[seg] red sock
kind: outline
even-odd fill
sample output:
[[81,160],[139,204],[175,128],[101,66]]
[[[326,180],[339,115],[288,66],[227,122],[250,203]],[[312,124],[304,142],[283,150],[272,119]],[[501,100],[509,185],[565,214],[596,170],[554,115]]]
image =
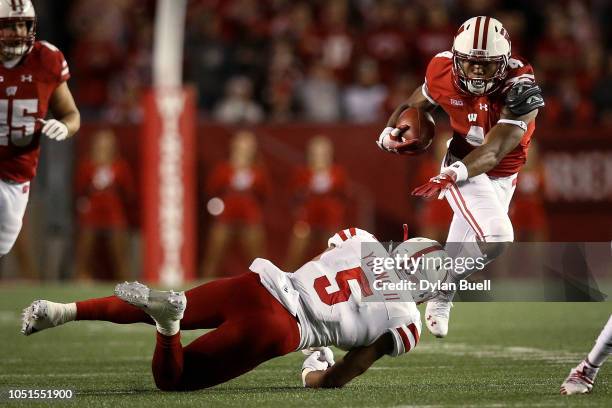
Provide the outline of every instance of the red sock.
[[181,384],[183,372],[183,351],[180,339],[180,331],[172,336],[165,336],[158,332],[156,346],[152,362],[152,369],[155,382],[157,387],[161,390],[169,391],[181,389]]
[[99,298],[76,302],[77,309],[76,320],[95,320],[106,321],[120,324],[143,323],[154,324],[152,318],[143,311],[138,308],[123,301],[115,296]]

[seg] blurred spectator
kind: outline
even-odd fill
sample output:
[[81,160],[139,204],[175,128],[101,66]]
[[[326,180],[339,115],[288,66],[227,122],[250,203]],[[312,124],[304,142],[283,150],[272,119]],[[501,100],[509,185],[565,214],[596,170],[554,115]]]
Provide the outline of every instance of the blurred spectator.
[[606,68],[605,72],[594,85],[593,90],[593,100],[597,107],[599,112],[599,119],[603,124],[612,125],[612,54],[608,54],[606,64]]
[[251,80],[246,77],[241,76],[231,78],[226,85],[226,93],[224,99],[215,107],[214,116],[215,119],[225,123],[253,123],[260,122],[263,118],[263,110],[253,98],[253,86]]
[[298,95],[300,105],[305,119],[315,122],[331,122],[341,120],[340,97],[340,90],[337,82],[334,80],[333,73],[329,67],[322,63],[313,63],[306,78],[300,83]]
[[93,136],[89,157],[84,158],[77,164],[75,192],[77,197],[76,207],[78,214],[78,222],[79,228],[76,255],[76,276],[78,280],[89,281],[94,276],[92,272],[93,266],[92,257],[95,253],[97,238],[104,238],[108,243],[109,261],[112,271],[116,271],[114,278],[122,280],[129,278],[128,268],[127,249],[128,207],[133,203],[135,188],[131,171],[126,161],[120,157],[115,136],[111,130],[101,130]]
[[333,146],[330,140],[324,136],[316,136],[310,141],[307,151],[307,166],[296,169],[293,185],[295,195],[299,203],[296,222],[293,227],[292,236],[287,253],[286,270],[294,270],[301,265],[311,244],[315,243],[319,248],[324,247],[328,238],[343,227],[344,218],[346,210],[346,174],[344,168],[333,163]]
[[399,76],[395,82],[394,86],[390,88],[390,91],[384,103],[384,107],[385,115],[389,115],[401,104],[407,100],[418,86],[422,84],[416,77],[410,74],[405,74]]
[[349,121],[364,123],[370,123],[382,119],[384,103],[387,96],[387,88],[380,81],[377,61],[370,59],[363,59],[357,64],[356,83],[348,86],[344,92],[343,99],[346,116]]
[[569,18],[556,7],[550,7],[546,18],[545,33],[537,45],[536,62],[537,66],[546,71],[546,75],[553,81],[557,81],[564,73],[570,73],[575,71],[578,66],[580,49],[577,43],[571,36]]
[[277,39],[273,44],[271,52],[268,76],[267,100],[269,107],[269,120],[277,122],[287,122],[293,118],[294,106],[293,94],[295,94],[294,89],[301,76],[300,68],[291,42],[283,39]]
[[368,56],[378,62],[378,66],[381,70],[380,75],[377,73],[377,81],[381,80],[387,83],[393,79],[396,73],[404,70],[412,57],[412,51],[409,47],[404,33],[398,23],[397,17],[400,10],[397,2],[388,0],[376,1],[372,6],[372,10],[365,15],[366,25],[361,38],[362,43]]
[[518,175],[515,193],[511,203],[510,216],[514,228],[516,241],[539,242],[547,241],[548,237],[548,225],[543,195],[543,187],[545,184],[543,167],[540,161],[536,142],[532,139],[530,147],[528,159],[526,164]]
[[[355,50],[355,34],[349,23],[349,5],[347,0],[333,0],[325,2],[321,15],[322,30],[321,37],[321,56],[320,61],[326,68],[330,69],[336,80],[342,83],[349,82],[351,75],[351,64],[354,58]],[[319,61],[312,61],[315,64]]]
[[264,251],[265,234],[263,226],[263,201],[269,187],[269,182],[263,167],[257,163],[257,142],[254,134],[247,131],[240,131],[233,137],[229,160],[217,165],[208,178],[207,191],[210,198],[207,207],[209,212],[216,217],[213,222],[207,241],[207,245],[201,267],[201,277],[212,277],[217,276],[219,267],[231,238],[238,237],[246,255],[251,259],[258,257],[265,256]]
[[220,100],[223,95],[223,85],[227,78],[227,68],[230,64],[231,48],[223,32],[223,21],[221,16],[208,10],[204,6],[192,9],[187,21],[186,48],[190,50],[187,56],[186,64],[187,76],[196,84],[198,91],[200,108],[211,112],[216,101]]
[[426,8],[426,25],[418,34],[418,39],[415,45],[421,61],[421,69],[425,69],[431,57],[440,52],[451,49],[453,39],[457,29],[454,23],[451,23],[445,5],[435,3]]

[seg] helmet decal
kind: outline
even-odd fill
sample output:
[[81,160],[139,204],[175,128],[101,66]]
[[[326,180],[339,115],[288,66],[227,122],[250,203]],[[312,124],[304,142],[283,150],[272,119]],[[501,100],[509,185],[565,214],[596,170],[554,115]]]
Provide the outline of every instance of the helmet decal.
[[[508,61],[510,55],[511,45],[508,34],[499,21],[494,18],[486,16],[476,16],[463,23],[458,30],[453,41],[453,76],[455,84],[461,91],[475,95],[488,95],[498,89],[507,73]],[[494,72],[485,72],[485,75],[479,75],[475,76],[464,70],[465,63],[484,65],[494,68]]]

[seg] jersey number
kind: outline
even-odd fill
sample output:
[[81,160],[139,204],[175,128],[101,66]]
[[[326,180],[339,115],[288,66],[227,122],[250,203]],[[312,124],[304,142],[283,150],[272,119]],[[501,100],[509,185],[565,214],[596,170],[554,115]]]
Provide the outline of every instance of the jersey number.
[[[20,146],[26,146],[31,142],[35,129],[35,123],[36,119],[33,115],[38,112],[38,99],[18,99],[12,100],[0,99],[0,146],[7,146],[9,143],[9,138],[13,145]],[[12,112],[9,119],[9,110],[12,110]]]
[[472,125],[469,130],[467,134],[466,140],[472,145],[475,146],[479,146],[483,144],[484,140],[484,129],[480,126]]
[[350,297],[351,291],[348,281],[350,280],[354,280],[359,284],[363,298],[373,294],[366,276],[362,269],[359,267],[337,272],[335,279],[338,286],[339,290],[329,294],[326,289],[332,285],[327,276],[323,276],[319,277],[314,280],[314,288],[322,302],[330,306],[347,301]]

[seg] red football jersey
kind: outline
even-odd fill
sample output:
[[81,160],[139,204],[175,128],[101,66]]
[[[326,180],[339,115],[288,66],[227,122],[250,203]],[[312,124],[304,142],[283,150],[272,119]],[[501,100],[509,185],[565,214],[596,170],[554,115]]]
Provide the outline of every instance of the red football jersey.
[[39,157],[40,147],[40,132],[42,125],[36,119],[44,119],[47,113],[50,97],[57,87],[70,77],[68,66],[62,53],[58,48],[46,42],[42,41],[35,43],[31,51],[14,68],[7,68],[0,62],[0,179],[24,182],[31,180],[35,175]]
[[[485,136],[500,118],[506,94],[512,85],[518,82],[535,80],[532,66],[521,58],[513,55],[509,60],[509,71],[504,83],[497,92],[484,96],[473,96],[459,90],[455,84],[452,75],[452,54],[449,50],[436,55],[430,62],[427,68],[423,93],[430,101],[440,105],[445,112],[449,115],[454,134],[449,150],[456,157],[463,158],[476,147],[484,143]],[[535,122],[531,122],[521,141],[517,147],[503,158],[498,165],[486,174],[495,177],[504,177],[517,173],[526,161],[530,140],[535,128]]]

